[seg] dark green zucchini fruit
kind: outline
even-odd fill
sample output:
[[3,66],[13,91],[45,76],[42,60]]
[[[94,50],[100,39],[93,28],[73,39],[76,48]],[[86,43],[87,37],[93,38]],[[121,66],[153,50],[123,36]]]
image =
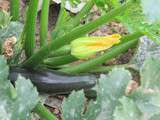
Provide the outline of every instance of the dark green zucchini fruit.
[[94,86],[95,86],[97,80],[96,76],[92,75],[76,75],[74,76],[70,75],[66,75],[62,73],[60,73],[56,71],[46,69],[42,70],[36,70],[26,69],[17,67],[14,67],[10,68],[10,73],[9,78],[14,85],[16,79],[19,74],[31,80],[32,82],[37,88],[39,92],[49,93],[58,94],[64,94],[69,93],[73,90],[78,90],[82,89],[86,90],[86,91]]

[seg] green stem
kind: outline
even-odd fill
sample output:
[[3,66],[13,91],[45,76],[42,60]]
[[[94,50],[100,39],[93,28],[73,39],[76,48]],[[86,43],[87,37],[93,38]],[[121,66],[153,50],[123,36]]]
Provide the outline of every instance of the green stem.
[[74,29],[70,32],[61,37],[58,38],[54,40],[49,44],[41,48],[38,52],[31,56],[28,60],[24,62],[22,66],[27,67],[31,67],[33,68],[40,64],[42,61],[42,60],[46,58],[50,52],[55,50],[65,45],[66,44],[68,44],[73,40],[89,32],[106,23],[107,22],[111,21],[113,19],[118,15],[124,11],[129,7],[132,2],[128,2],[130,3],[127,3],[118,8],[113,10],[106,14],[107,15],[102,16],[96,20],[84,25]]
[[43,3],[41,12],[40,27],[40,45],[41,47],[45,45],[46,45],[47,41],[48,26],[48,20],[49,10],[49,6],[50,0],[43,0]]
[[89,0],[83,8],[76,16],[71,19],[68,19],[68,15],[63,5],[61,5],[61,7],[60,14],[57,21],[56,26],[52,33],[52,38],[55,39],[60,33],[61,29],[63,29],[62,25],[63,26],[69,25],[68,26],[68,28],[66,29],[71,30],[78,25],[79,25],[83,17],[88,15],[88,14],[92,8],[94,4],[93,0]]
[[11,10],[9,11],[11,11],[12,21],[18,21],[20,16],[19,13],[20,13],[19,8],[20,10],[20,0],[11,0],[10,3],[11,1],[10,6]]
[[56,22],[55,28],[54,29],[51,34],[54,41],[55,37],[56,39],[57,37],[60,33],[60,32],[63,28],[64,25],[66,25],[66,23],[70,18],[70,17],[66,10],[65,11],[64,3],[63,2],[65,1],[61,1],[61,6],[57,21]]
[[35,32],[36,20],[37,14],[38,4],[38,0],[30,0],[29,7],[27,13],[26,26],[26,30],[24,31],[26,31],[25,46],[25,52],[27,57],[29,58],[33,53],[35,45]]
[[40,103],[38,103],[34,109],[34,110],[42,119],[47,120],[58,120],[51,112]]
[[52,52],[51,53],[49,56],[51,57],[62,56],[70,53],[71,49],[70,45],[66,45]]
[[[60,69],[59,71],[69,74],[76,74],[78,73],[90,71],[90,70],[95,68],[96,66],[100,65],[105,62],[113,58],[126,51],[130,48],[134,47],[137,43],[139,37],[143,35],[142,33],[134,33],[136,34],[132,34],[132,36],[128,37],[128,36],[121,39],[129,42],[125,42],[112,48],[102,55],[94,59],[92,59],[88,61],[82,63],[78,65],[73,66],[69,68]],[[132,40],[133,38],[135,40]],[[130,39],[131,37],[132,39]]]
[[57,66],[67,64],[75,61],[78,60],[77,58],[71,55],[64,55],[66,56],[62,56],[50,58],[44,60],[44,64],[48,65],[49,66]]
[[108,72],[107,73],[112,70],[112,69],[116,67],[116,68],[119,67],[129,68],[131,66],[128,64],[124,64],[120,65],[116,65],[106,66],[95,67],[97,68],[89,71],[91,73],[103,73],[106,72],[104,73]]

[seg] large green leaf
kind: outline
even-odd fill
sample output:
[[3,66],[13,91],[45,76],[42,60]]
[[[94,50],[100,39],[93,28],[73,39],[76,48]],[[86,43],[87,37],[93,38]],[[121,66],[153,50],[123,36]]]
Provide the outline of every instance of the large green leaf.
[[160,92],[155,91],[148,89],[139,88],[139,89],[134,92],[132,92],[134,93],[130,95],[130,97],[135,103],[139,109],[143,114],[143,116],[147,117],[145,118],[150,118],[155,115],[159,113],[160,113]]
[[[160,84],[159,80],[160,70],[160,60],[159,60],[155,58],[149,58],[145,63],[143,67],[140,72],[141,80],[141,86],[135,90],[130,94],[127,97],[124,93],[129,80],[131,80],[131,76],[129,72],[121,68],[117,69],[115,69],[106,76],[101,76],[101,77],[99,81],[99,85],[96,86],[97,95],[97,99],[94,101],[90,101],[87,106],[86,101],[83,92],[81,91],[77,93],[72,93],[70,97],[65,99],[62,106],[64,120],[74,120],[72,119],[81,120],[129,120],[127,119],[134,120],[157,120],[159,119],[160,111],[160,89],[159,91]],[[70,108],[71,105],[71,110]]]
[[129,81],[131,80],[131,76],[129,72],[121,68],[117,69],[113,69],[112,72],[109,73],[108,76],[101,77],[100,82],[99,90],[97,92],[98,96],[98,100],[99,98],[101,102],[101,111],[97,118],[97,120],[112,120],[113,118],[113,111],[118,103],[118,99],[122,97],[124,95],[126,87],[127,86]]
[[119,101],[120,101],[120,105],[117,106],[114,113],[114,120],[142,120],[142,114],[141,112],[136,105],[133,100],[126,97],[122,97]]
[[158,120],[159,115],[160,111],[160,96],[159,85],[160,87],[159,80],[160,80],[158,75],[160,74],[159,72],[159,68],[160,60],[153,58],[149,58],[145,63],[140,73],[141,77],[141,84],[140,88],[139,88],[130,95],[127,97],[123,97],[119,99],[120,103],[116,108],[114,112],[114,120],[125,120],[129,119],[132,120]]
[[159,114],[153,116],[148,120],[159,120],[160,116],[160,112]]
[[140,88],[131,94],[130,97],[134,100],[138,107],[148,119],[155,118],[154,116],[160,113],[160,60],[157,58],[150,57],[145,61],[143,66],[140,71],[141,80],[141,84]]
[[118,99],[124,95],[126,87],[128,83],[131,79],[131,76],[129,72],[123,69],[114,69],[113,71],[109,73],[110,74],[106,76],[102,76],[99,81],[99,85],[97,85],[95,89],[97,90],[97,100],[95,101],[90,101],[86,111],[84,113],[85,108],[84,107],[86,101],[85,100],[84,95],[82,91],[78,92],[77,94],[74,92],[67,98],[63,101],[62,107],[63,115],[64,120],[88,120],[112,120],[113,118],[113,111],[118,103]]
[[85,99],[83,91],[78,91],[80,92],[75,93],[77,92],[72,92],[72,94],[66,99],[64,101],[62,105],[63,115],[63,119],[66,120],[81,120],[81,114],[84,109],[83,110],[84,104]]
[[142,4],[143,11],[147,18],[152,22],[158,22],[156,21],[160,22],[160,0],[141,0],[141,6]]
[[135,91],[129,96],[136,104],[140,110],[147,119],[148,120],[157,120],[157,117],[155,116],[159,116],[160,110],[160,66],[160,60],[157,58],[150,57],[145,61],[143,66],[140,71],[141,81],[141,85],[139,89]]
[[141,86],[143,89],[147,89],[160,90],[160,60],[156,58],[151,58],[151,57],[149,58],[145,61],[144,66],[141,70],[140,72],[141,76]]
[[8,79],[7,80],[9,71],[8,72],[8,67],[6,64],[6,59],[5,61],[4,57],[0,56],[0,96],[1,94],[0,99],[0,120],[30,120],[30,118],[31,110],[34,108],[38,101],[38,93],[36,89],[29,80],[27,80],[24,78],[20,76],[19,76],[17,81],[15,84],[15,88],[13,87]]

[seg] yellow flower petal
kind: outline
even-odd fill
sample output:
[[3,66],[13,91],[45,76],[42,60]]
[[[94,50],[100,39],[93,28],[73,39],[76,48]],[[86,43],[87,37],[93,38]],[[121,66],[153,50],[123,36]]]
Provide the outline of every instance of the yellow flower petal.
[[75,56],[80,59],[85,58],[85,59],[91,56],[100,51],[105,50],[120,42],[121,35],[117,34],[112,34],[114,35],[103,37],[85,37],[74,40],[71,44],[71,54]]

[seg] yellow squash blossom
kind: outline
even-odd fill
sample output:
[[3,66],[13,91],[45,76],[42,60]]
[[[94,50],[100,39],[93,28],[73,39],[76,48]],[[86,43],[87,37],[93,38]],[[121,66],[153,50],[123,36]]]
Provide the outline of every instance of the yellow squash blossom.
[[121,35],[119,34],[114,34],[109,36],[103,37],[87,37],[79,38],[71,42],[71,54],[76,57],[80,59],[86,59],[96,54],[97,52],[105,50],[112,47],[114,45],[119,43],[120,41]]

